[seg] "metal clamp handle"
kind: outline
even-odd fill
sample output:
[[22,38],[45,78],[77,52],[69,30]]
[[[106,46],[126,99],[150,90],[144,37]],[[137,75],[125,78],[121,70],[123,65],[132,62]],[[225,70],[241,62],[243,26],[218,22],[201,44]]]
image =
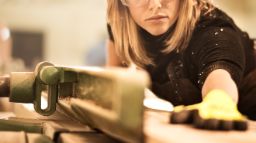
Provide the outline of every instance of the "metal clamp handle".
[[[58,85],[57,80],[47,80],[53,78],[54,79],[58,78],[59,74],[58,75],[58,70],[53,68],[45,68],[48,67],[53,67],[53,64],[47,62],[43,62],[39,64],[38,64],[35,71],[36,78],[35,87],[35,94],[34,107],[35,111],[42,115],[48,116],[55,112],[56,108],[56,105],[58,97]],[[48,89],[48,100],[47,108],[43,109],[42,109],[41,105],[42,101],[41,100],[42,96],[42,92],[45,87]]]
[[58,92],[57,87],[58,89],[58,85],[49,85],[48,88],[48,104],[46,109],[42,109],[41,105],[42,101],[41,103],[42,93],[43,85],[41,84],[36,83],[36,91],[34,103],[34,107],[35,111],[42,115],[46,116],[50,115],[55,112],[56,108],[57,98]]

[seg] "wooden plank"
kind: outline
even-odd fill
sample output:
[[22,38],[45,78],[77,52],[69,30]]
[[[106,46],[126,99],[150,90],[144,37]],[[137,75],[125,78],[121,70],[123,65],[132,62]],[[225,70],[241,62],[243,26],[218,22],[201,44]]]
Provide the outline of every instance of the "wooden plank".
[[27,134],[27,143],[54,143],[50,138],[44,135],[40,134]]
[[110,136],[107,136],[101,133],[62,133],[59,138],[58,143],[119,143],[119,141],[109,137]]
[[24,132],[12,132],[0,131],[0,143],[26,143],[26,133]]
[[145,118],[144,131],[146,138],[146,142],[149,143],[154,143],[158,142],[165,143],[186,143],[190,142],[203,143],[255,143],[256,141],[256,123],[254,122],[249,122],[249,130],[245,131],[214,131],[197,129],[195,128],[190,125],[183,125],[169,124],[169,119],[170,113],[166,112],[159,112],[147,110],[145,113]]
[[58,101],[59,107],[61,107],[64,112],[66,112],[80,121],[81,123],[86,124],[93,128],[96,128],[113,137],[121,139],[127,142],[141,142],[143,139],[143,133],[142,129],[143,119],[143,107],[144,89],[149,85],[149,79],[146,73],[142,72],[143,71],[137,72],[131,71],[124,69],[98,69],[80,68],[64,67],[62,69],[64,77],[69,77],[64,74],[73,72],[77,74],[77,80],[74,87],[74,94],[76,98],[70,98],[67,103],[64,99]]
[[12,112],[13,110],[14,103],[9,102],[9,98],[7,97],[1,97],[0,100],[0,111],[3,112],[1,111],[8,112]]
[[50,139],[55,140],[58,138],[58,135],[64,132],[64,133],[75,132],[81,132],[79,133],[86,132],[84,133],[96,132],[96,131],[89,128],[88,126],[80,124],[74,121],[47,121],[49,122],[45,122],[44,129],[44,133],[42,133],[50,138]]
[[0,131],[21,131],[33,133],[42,133],[42,123],[38,121],[29,119],[19,118],[14,117],[10,117],[7,119],[0,119]]
[[11,117],[15,117],[15,114],[12,112],[0,112],[0,119],[7,119]]

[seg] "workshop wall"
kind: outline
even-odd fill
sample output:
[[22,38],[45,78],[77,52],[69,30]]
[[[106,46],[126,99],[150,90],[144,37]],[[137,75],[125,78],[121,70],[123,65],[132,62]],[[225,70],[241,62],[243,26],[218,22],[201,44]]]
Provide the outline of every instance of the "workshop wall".
[[[83,65],[87,64],[89,60],[94,58],[101,55],[91,54],[85,59],[86,54],[91,52],[93,48],[97,47],[101,50],[104,45],[104,41],[107,37],[106,26],[106,0],[0,0],[0,22],[7,24],[11,29],[12,31],[37,33],[40,38],[40,32],[43,36],[43,41],[42,60],[47,60],[56,64],[73,65]],[[256,38],[256,0],[213,0],[217,5],[233,17],[236,23],[244,30],[248,31],[251,37]]]
[[252,38],[256,38],[256,26],[255,28],[256,22],[256,1],[254,0],[213,0],[213,1],[217,6],[218,7],[222,8],[225,12],[229,14],[239,26],[241,29],[247,31]]
[[106,20],[105,15],[106,7],[105,0],[35,0],[0,0],[0,22],[4,22],[10,27],[12,31],[20,31],[25,32],[38,33],[42,32],[44,39],[43,48],[44,46],[43,54],[44,60],[48,60],[56,64],[75,65],[84,65],[84,57],[86,52],[90,47],[98,42],[102,39],[106,37]]

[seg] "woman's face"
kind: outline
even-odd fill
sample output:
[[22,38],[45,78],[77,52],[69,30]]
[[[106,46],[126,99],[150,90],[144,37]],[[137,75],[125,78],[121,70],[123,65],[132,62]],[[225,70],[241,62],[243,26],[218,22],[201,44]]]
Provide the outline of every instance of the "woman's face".
[[165,33],[173,24],[176,21],[178,13],[179,7],[179,1],[181,0],[126,0],[128,7],[129,10],[132,17],[137,24],[145,30],[151,34],[156,36]]

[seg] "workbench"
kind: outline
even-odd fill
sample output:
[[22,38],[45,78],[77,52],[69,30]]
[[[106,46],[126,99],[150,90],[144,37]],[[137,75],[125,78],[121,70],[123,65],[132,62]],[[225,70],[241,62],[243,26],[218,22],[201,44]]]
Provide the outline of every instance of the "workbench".
[[[0,134],[3,138],[0,138],[0,142],[11,143],[15,142],[26,143],[35,143],[39,141],[43,141],[51,143],[55,142],[56,143],[118,143],[123,141],[121,141],[113,138],[98,130],[93,129],[86,125],[80,123],[67,116],[59,109],[52,115],[47,117],[42,116],[28,108],[28,105],[24,106],[26,104],[13,104],[7,109],[12,111],[2,111],[0,115],[1,119],[17,120],[36,123],[41,130],[40,132],[36,133],[30,133],[22,131],[1,131]],[[246,131],[216,131],[197,129],[191,125],[169,124],[170,112],[166,112],[160,111],[155,110],[145,109],[144,116],[144,122],[143,127],[145,138],[145,143],[186,143],[190,142],[203,143],[255,143],[256,139],[256,122],[249,121],[249,129]]]
[[[0,100],[0,137],[0,142],[11,143],[17,142],[26,143],[88,143],[105,143],[126,142],[139,143],[143,142],[148,143],[186,143],[190,142],[203,143],[256,143],[256,123],[249,120],[249,129],[246,131],[218,131],[197,129],[190,125],[178,124],[170,124],[169,119],[171,112],[172,106],[166,107],[171,110],[159,110],[155,108],[164,105],[163,102],[150,96],[146,92],[150,85],[150,79],[147,73],[143,71],[136,71],[124,69],[108,69],[88,67],[76,67],[56,66],[47,62],[42,62],[37,65],[34,72],[24,72],[12,73],[10,77],[5,77],[1,79],[2,94]],[[149,108],[145,101],[154,101]],[[9,100],[15,102],[10,104]],[[31,104],[20,104],[22,103],[33,103]]]

